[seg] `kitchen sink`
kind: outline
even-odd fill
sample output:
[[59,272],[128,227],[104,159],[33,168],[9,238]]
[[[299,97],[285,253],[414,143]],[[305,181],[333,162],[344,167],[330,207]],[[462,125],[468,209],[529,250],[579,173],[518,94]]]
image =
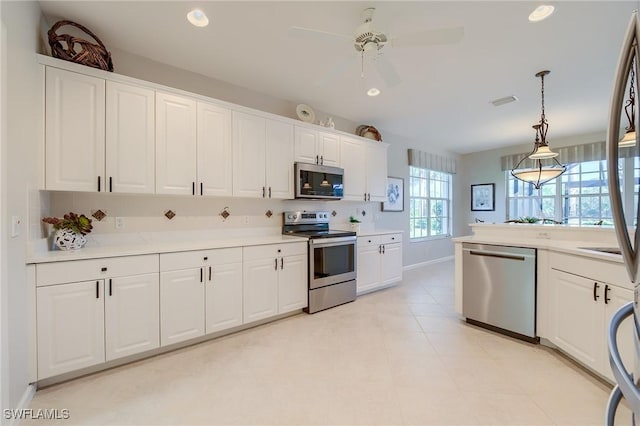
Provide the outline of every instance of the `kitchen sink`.
[[579,247],[580,249],[599,252],[602,253],[621,255],[621,249],[616,247]]

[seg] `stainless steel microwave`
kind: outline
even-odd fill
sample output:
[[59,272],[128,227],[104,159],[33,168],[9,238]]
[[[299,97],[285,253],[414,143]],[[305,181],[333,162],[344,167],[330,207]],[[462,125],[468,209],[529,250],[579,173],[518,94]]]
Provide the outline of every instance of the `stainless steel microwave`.
[[296,162],[294,167],[295,173],[295,198],[302,199],[331,199],[335,200],[343,198],[343,180],[344,170],[341,168],[298,162]]

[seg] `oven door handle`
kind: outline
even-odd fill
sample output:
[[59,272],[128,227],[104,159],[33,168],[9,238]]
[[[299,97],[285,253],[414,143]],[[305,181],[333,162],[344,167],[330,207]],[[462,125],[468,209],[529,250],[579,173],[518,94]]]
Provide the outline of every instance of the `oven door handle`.
[[357,236],[350,236],[348,237],[322,238],[314,239],[310,239],[309,242],[310,246],[321,248],[322,247],[331,246],[346,245],[355,244],[357,240]]

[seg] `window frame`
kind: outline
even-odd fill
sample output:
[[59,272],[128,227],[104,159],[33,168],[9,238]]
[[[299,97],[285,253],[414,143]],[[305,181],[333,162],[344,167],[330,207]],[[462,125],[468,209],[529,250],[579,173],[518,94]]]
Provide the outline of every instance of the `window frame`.
[[[409,165],[408,193],[409,201],[409,242],[415,242],[428,241],[451,238],[452,234],[453,218],[453,174],[417,166]],[[431,234],[432,230],[432,221],[437,218],[446,220],[446,229],[444,233],[438,234]],[[427,235],[414,236],[415,222],[418,220],[422,221],[426,220],[426,228]],[[446,215],[432,216],[432,202],[443,202]],[[438,182],[441,192],[446,185],[446,197],[432,197],[433,182]],[[417,186],[426,188],[426,195],[414,195],[414,179],[422,179],[422,184]],[[416,200],[419,200],[423,207],[426,203],[426,213],[424,208],[422,209],[423,215],[419,216],[414,215]],[[445,175],[446,179],[437,179],[432,176],[432,172],[444,177]],[[414,169],[422,171],[422,173],[415,173]]]

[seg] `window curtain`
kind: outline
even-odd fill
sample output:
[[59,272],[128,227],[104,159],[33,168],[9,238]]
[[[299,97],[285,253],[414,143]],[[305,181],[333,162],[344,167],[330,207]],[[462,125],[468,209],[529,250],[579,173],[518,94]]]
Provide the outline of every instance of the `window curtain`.
[[413,149],[408,149],[408,165],[418,167],[435,171],[453,174],[456,174],[456,161],[453,159]]
[[[561,164],[569,164],[589,161],[606,160],[606,143],[602,141],[591,143],[578,145],[559,148],[553,148],[554,151],[559,153],[558,160]],[[512,170],[522,158],[528,156],[530,152],[525,153],[509,155],[501,157],[501,167],[502,171]],[[621,158],[638,156],[640,151],[639,147],[635,146],[634,147],[620,148],[619,153]],[[521,168],[531,168],[536,167],[534,160],[528,159],[522,163]],[[553,160],[542,160],[543,165],[551,165]]]

